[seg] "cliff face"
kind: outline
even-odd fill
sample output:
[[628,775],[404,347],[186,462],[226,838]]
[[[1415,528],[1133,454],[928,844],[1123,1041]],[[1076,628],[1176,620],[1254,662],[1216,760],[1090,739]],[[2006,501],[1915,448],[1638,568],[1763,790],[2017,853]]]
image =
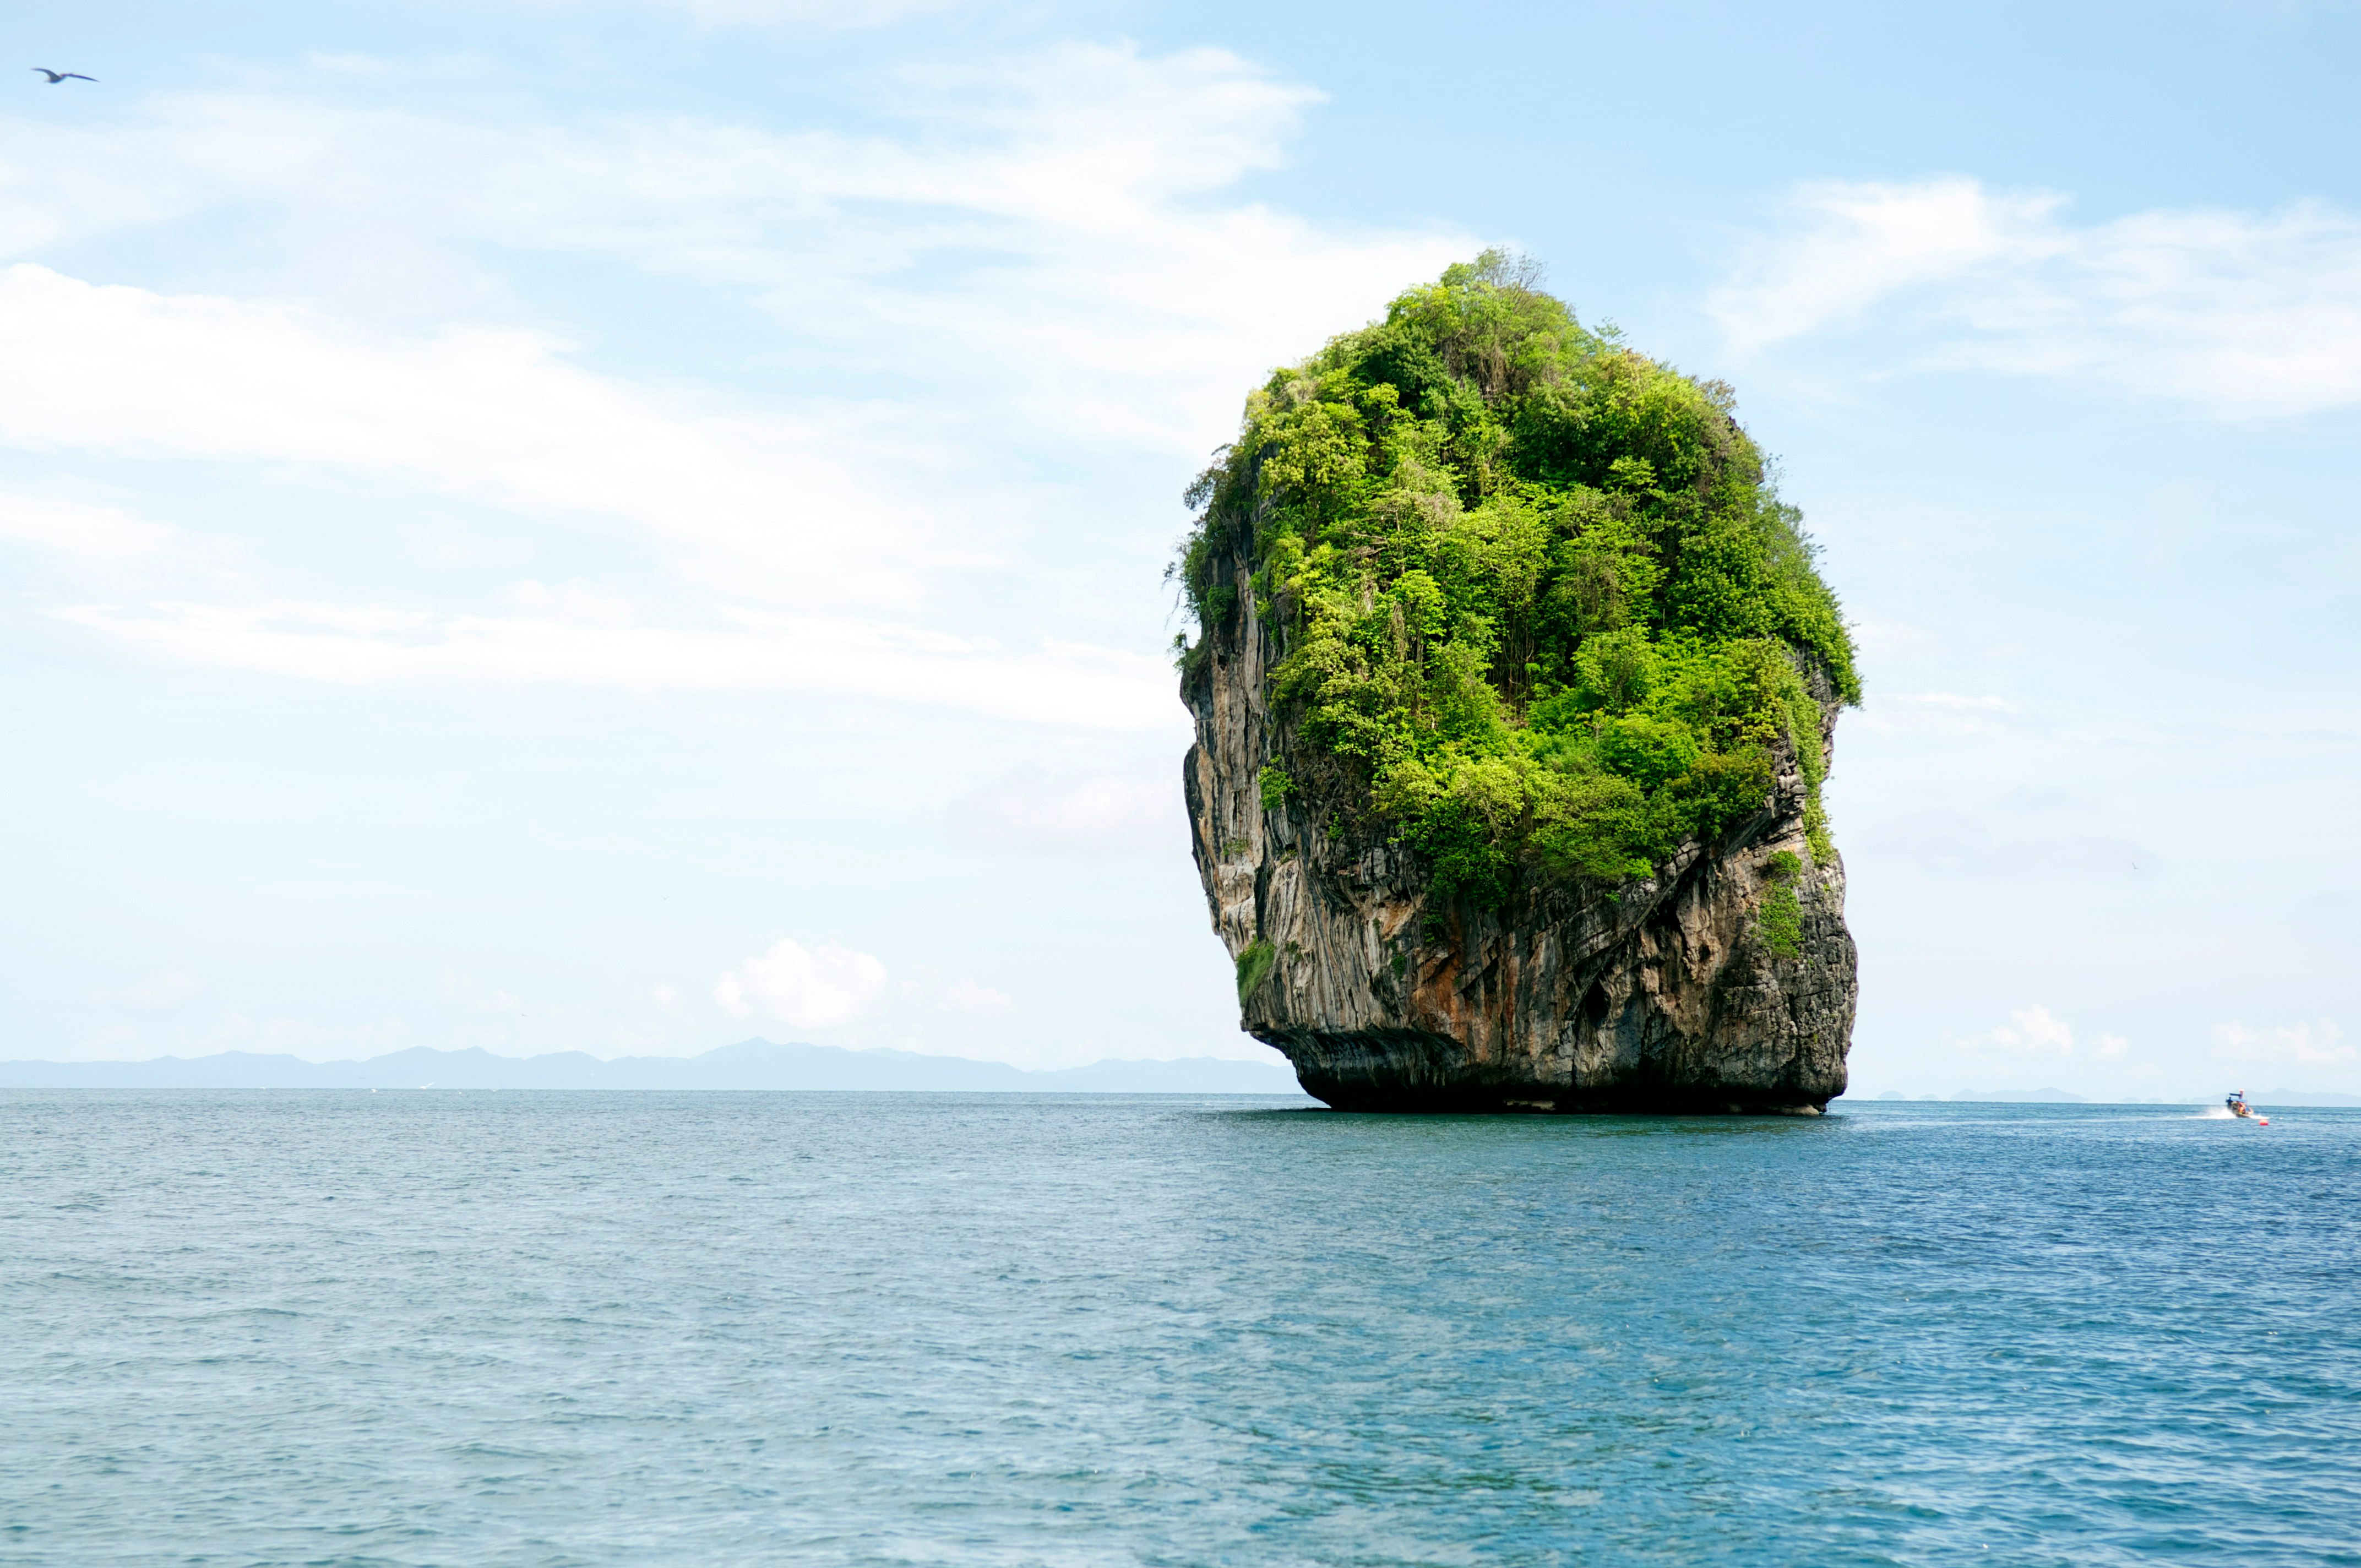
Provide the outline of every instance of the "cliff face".
[[[1283,652],[1255,610],[1250,563],[1236,555],[1219,564],[1235,592],[1230,611],[1207,627],[1181,688],[1197,729],[1183,772],[1195,856],[1216,929],[1239,968],[1244,1028],[1289,1056],[1306,1091],[1339,1109],[1371,1111],[1639,1111],[1814,1113],[1842,1091],[1857,991],[1855,947],[1843,923],[1841,862],[1816,863],[1803,825],[1806,788],[1795,757],[1781,747],[1773,788],[1762,809],[1708,843],[1688,841],[1650,879],[1607,893],[1571,885],[1525,887],[1498,909],[1433,899],[1419,856],[1315,797],[1264,806],[1259,775],[1268,764],[1301,778],[1321,771],[1269,703],[1268,674]],[[1839,704],[1816,676],[1828,742]],[[1766,899],[1783,911],[1765,930]]]

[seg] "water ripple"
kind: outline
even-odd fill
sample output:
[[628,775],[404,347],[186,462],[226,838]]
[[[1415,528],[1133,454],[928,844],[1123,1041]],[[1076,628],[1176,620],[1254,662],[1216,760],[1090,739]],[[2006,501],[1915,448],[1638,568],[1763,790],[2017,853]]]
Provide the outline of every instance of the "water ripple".
[[0,1091],[0,1553],[9,1563],[709,1564],[1709,1563],[1918,1564],[2361,1563],[2361,1113],[2295,1111],[2264,1130],[2162,1109],[1874,1106],[1813,1122],[1366,1119],[1248,1101],[915,1096]]

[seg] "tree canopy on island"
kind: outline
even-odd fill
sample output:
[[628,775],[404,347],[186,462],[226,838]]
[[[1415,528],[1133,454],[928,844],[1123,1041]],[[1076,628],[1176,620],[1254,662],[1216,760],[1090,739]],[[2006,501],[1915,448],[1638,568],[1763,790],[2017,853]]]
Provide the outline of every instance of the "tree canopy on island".
[[1525,876],[1611,884],[1647,874],[1686,839],[1710,839],[1766,804],[1778,742],[1792,747],[1807,787],[1806,832],[1815,858],[1828,859],[1820,707],[1806,672],[1848,706],[1861,698],[1850,637],[1795,508],[1782,502],[1723,383],[1696,381],[1625,346],[1615,329],[1586,330],[1567,304],[1540,290],[1532,265],[1492,250],[1394,300],[1382,321],[1336,338],[1303,364],[1279,370],[1248,397],[1241,433],[1187,492],[1198,516],[1173,566],[1198,625],[1209,630],[1242,608],[1223,563],[1241,554],[1253,564],[1251,612],[1266,619],[1284,655],[1270,674],[1274,708],[1297,721],[1296,776],[1266,771],[1266,804],[1300,793],[1323,808],[1385,823],[1433,861],[1438,892],[1498,903]]

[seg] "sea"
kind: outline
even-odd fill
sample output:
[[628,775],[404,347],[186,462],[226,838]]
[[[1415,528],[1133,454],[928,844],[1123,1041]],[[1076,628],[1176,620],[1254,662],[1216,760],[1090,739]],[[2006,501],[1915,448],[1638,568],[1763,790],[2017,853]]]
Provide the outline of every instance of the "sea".
[[0,1562],[8,1564],[2361,1564],[2361,1111],[2286,1109],[2263,1128],[2191,1107],[1838,1102],[1824,1119],[1367,1117],[1285,1098],[426,1091],[0,1091]]

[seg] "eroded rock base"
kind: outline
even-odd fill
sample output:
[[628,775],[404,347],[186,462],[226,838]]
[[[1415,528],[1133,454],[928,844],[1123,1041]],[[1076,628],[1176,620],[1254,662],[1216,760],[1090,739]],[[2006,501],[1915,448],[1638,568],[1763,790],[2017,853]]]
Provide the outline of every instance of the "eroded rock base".
[[1764,1097],[1741,1100],[1641,1085],[1620,1085],[1611,1090],[1541,1094],[1528,1085],[1388,1085],[1365,1079],[1348,1080],[1298,1074],[1305,1091],[1337,1111],[1381,1113],[1480,1114],[1589,1114],[1815,1116],[1824,1113],[1827,1102]]

